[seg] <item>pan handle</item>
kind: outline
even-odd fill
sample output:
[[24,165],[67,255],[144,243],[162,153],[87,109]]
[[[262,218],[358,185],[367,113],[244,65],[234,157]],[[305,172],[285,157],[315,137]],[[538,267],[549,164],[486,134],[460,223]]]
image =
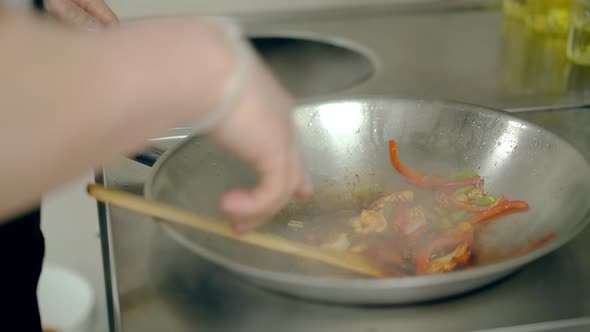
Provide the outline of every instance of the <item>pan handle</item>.
[[152,146],[142,152],[135,155],[129,158],[139,163],[149,167],[152,167],[162,155],[164,151],[159,149]]

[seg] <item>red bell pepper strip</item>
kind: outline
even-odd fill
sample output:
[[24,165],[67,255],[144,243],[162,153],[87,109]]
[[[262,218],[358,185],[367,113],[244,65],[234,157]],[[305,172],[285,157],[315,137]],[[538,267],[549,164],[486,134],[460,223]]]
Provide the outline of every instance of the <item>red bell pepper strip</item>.
[[426,175],[412,170],[403,165],[399,159],[397,151],[397,143],[393,140],[389,140],[389,146],[390,158],[393,165],[396,170],[410,181],[414,182],[414,184],[422,183],[426,183]]
[[470,258],[471,258],[471,253],[468,251],[462,255],[458,257],[453,258],[454,261],[458,264],[464,264],[468,263]]
[[513,212],[524,211],[528,210],[529,207],[527,202],[522,201],[507,201],[470,218],[465,221],[472,224],[485,223],[498,216]]
[[518,250],[518,255],[522,255],[534,250],[542,246],[553,239],[556,235],[556,233],[554,232],[549,232],[549,233],[523,247]]
[[479,175],[471,178],[460,180],[445,180],[444,178],[437,176],[430,177],[422,173],[410,169],[403,164],[399,159],[397,148],[396,140],[389,140],[389,150],[391,162],[395,169],[407,179],[408,183],[421,187],[429,189],[438,188],[454,188],[469,185],[476,185],[481,183],[482,179]]
[[504,195],[500,195],[496,201],[491,205],[482,207],[476,206],[463,202],[459,201],[454,198],[452,193],[446,193],[448,203],[452,206],[456,208],[464,210],[464,211],[476,213],[483,212],[490,210],[504,203],[505,199]]
[[550,232],[536,240],[525,245],[521,247],[511,251],[507,253],[498,253],[490,258],[488,257],[485,261],[480,263],[488,264],[506,260],[526,254],[544,245],[554,239],[556,235],[555,232]]
[[427,180],[426,182],[426,177],[422,178],[416,178],[406,177],[406,179],[407,183],[423,188],[427,189],[431,189],[431,185]]

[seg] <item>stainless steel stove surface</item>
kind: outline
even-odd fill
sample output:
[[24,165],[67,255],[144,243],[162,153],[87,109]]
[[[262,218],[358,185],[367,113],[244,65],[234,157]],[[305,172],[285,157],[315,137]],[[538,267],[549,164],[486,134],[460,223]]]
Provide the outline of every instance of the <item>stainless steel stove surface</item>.
[[[497,283],[465,295],[432,303],[404,306],[338,306],[309,302],[262,290],[188,252],[173,260],[160,259],[176,245],[160,234],[156,225],[148,218],[116,207],[99,205],[111,325],[112,331],[274,331],[337,331],[348,332],[411,331],[590,331],[590,228],[585,231],[567,246]],[[434,11],[419,13],[365,15],[273,23],[249,22],[249,30],[256,35],[326,36],[340,46],[361,45],[374,67],[367,71],[366,62],[353,56],[334,56],[331,70],[338,71],[338,58],[344,58],[345,64],[366,66],[353,72],[361,74],[350,79],[351,87],[335,87],[332,92],[324,87],[330,80],[323,80],[321,94],[347,95],[380,93],[452,99],[506,108],[549,108],[585,104],[587,74],[584,70],[555,60],[552,66],[562,66],[557,74],[544,69],[542,62],[530,63],[531,54],[519,46],[518,38],[541,47],[536,49],[535,58],[559,60],[560,54],[542,48],[544,41],[523,35],[523,29],[515,22],[506,23],[498,11],[486,9],[455,10],[451,11]],[[516,114],[552,130],[570,141],[590,158],[590,111],[580,107],[555,111],[529,111]],[[130,160],[124,160],[104,170],[97,180],[109,187],[141,194],[150,168]],[[289,66],[284,66],[279,53],[265,54],[292,91],[298,96],[314,94],[314,89],[300,87],[305,81],[289,80]],[[170,130],[169,134],[154,140],[154,145],[164,149],[178,142],[187,133],[183,128]],[[190,269],[197,278],[186,280],[179,271]],[[303,74],[320,75],[319,68],[313,67]],[[301,59],[318,59],[300,50]]]

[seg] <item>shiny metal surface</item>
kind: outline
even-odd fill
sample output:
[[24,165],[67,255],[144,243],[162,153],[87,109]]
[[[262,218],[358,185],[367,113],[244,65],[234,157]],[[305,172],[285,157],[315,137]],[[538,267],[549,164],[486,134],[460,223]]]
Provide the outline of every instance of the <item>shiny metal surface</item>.
[[[392,331],[483,331],[487,332],[538,331],[590,331],[590,259],[590,230],[586,229],[570,243],[495,284],[455,298],[427,304],[406,306],[352,307],[321,305],[279,295],[251,285],[192,254],[187,254],[168,261],[147,253],[156,250],[179,250],[171,240],[158,234],[159,228],[146,217],[117,208],[100,206],[102,213],[100,221],[110,304],[111,330],[116,332],[155,331],[259,331],[274,330],[297,331],[333,331],[335,327],[342,332]],[[538,79],[550,71],[541,61],[528,61],[533,57],[550,60],[556,53],[545,40],[529,35],[529,42],[537,47],[523,48],[524,30],[520,24],[507,24],[499,11],[470,11],[455,7],[443,12],[399,11],[396,6],[375,10],[355,10],[344,15],[335,11],[326,19],[325,14],[283,15],[256,18],[247,22],[254,35],[309,35],[344,40],[362,45],[375,54],[378,61],[375,75],[363,84],[338,93],[345,96],[349,93],[379,93],[453,99],[501,107],[520,108],[576,105],[586,101],[589,74],[584,68],[561,66],[544,80]],[[570,110],[535,112],[513,115],[536,123],[560,135],[590,158],[590,111],[574,108]],[[140,194],[151,169],[129,160],[123,161],[106,169],[98,180],[110,187]],[[184,283],[173,276],[187,266],[199,273],[191,291],[200,295],[182,299]],[[173,147],[186,134],[186,130],[176,129],[154,141],[162,149]],[[560,93],[552,94],[535,87],[534,82],[559,82],[548,85],[564,87]],[[515,95],[509,98],[504,95],[510,91],[510,72],[517,73]],[[168,279],[161,278],[161,271],[167,271]]]
[[[477,291],[450,299],[421,305],[364,307],[323,305],[279,295],[246,282],[191,253],[185,254],[166,260],[167,253],[183,249],[166,236],[161,236],[158,226],[147,217],[114,207],[108,207],[108,212],[101,221],[108,280],[111,284],[110,290],[112,331],[156,331],[169,330],[181,332],[238,331],[263,331],[269,329],[303,332],[308,331],[332,331],[335,326],[342,332],[391,331],[480,331],[491,332],[554,331],[587,331],[590,327],[590,288],[587,283],[590,278],[590,229],[586,228],[578,237],[555,252],[534,262],[511,276]],[[544,127],[562,136],[590,158],[590,111],[583,109],[573,109],[568,111],[548,112],[529,112],[515,115]],[[152,170],[131,160],[123,160],[106,170],[99,180],[110,187],[142,194],[144,183]],[[158,148],[169,149],[179,143],[187,131],[175,130],[154,142]],[[186,280],[184,270],[188,267],[199,275]],[[189,283],[191,294],[200,294],[182,297]],[[162,249],[162,255],[152,254]],[[164,271],[168,278],[163,278]]]
[[[402,12],[384,10],[380,13],[322,17],[298,18],[276,20],[271,18],[245,22],[248,32],[254,36],[278,36],[312,38],[350,44],[373,55],[376,66],[375,74],[366,81],[346,89],[334,90],[330,95],[343,96],[368,93],[393,94],[404,97],[455,100],[498,108],[525,108],[537,106],[577,106],[590,102],[590,69],[570,64],[566,58],[566,39],[545,38],[530,32],[523,23],[504,18],[501,11],[489,7],[476,10],[456,8],[452,10],[433,10]],[[300,66],[298,75],[317,75],[316,71]],[[323,83],[338,85],[338,76],[322,78]],[[289,63],[287,56],[283,61]]]
[[367,50],[350,43],[330,39],[314,38],[305,38],[298,36],[293,38],[285,37],[254,37],[250,39],[252,44],[282,83],[292,94],[301,97],[319,96],[343,90],[360,84],[370,79],[374,75],[376,62],[373,55]]
[[[181,255],[175,260],[152,260],[150,272],[154,280],[155,290],[152,299],[157,299],[160,307],[172,311],[180,324],[171,325],[175,331],[191,331],[190,325],[203,331],[219,331],[254,332],[262,330],[294,332],[309,331],[438,331],[449,332],[481,330],[542,322],[567,320],[588,313],[587,302],[580,300],[569,302],[569,308],[546,299],[563,300],[579,299],[582,289],[568,287],[567,283],[578,284],[582,282],[575,256],[569,249],[565,248],[537,262],[533,263],[522,271],[487,287],[459,297],[416,305],[392,306],[352,306],[332,305],[306,301],[266,291],[192,255]],[[179,252],[169,237],[159,236],[154,239],[153,251],[167,255]],[[564,284],[559,286],[551,285],[558,280]],[[188,268],[194,273],[186,273]],[[540,329],[528,329],[535,332]]]
[[[396,304],[437,299],[468,291],[505,276],[516,269],[565,243],[580,231],[590,215],[590,166],[581,154],[563,140],[542,128],[502,112],[464,104],[373,97],[331,100],[305,103],[298,107],[295,114],[296,124],[309,174],[317,191],[310,201],[294,203],[266,229],[276,234],[288,234],[287,223],[294,211],[303,210],[309,219],[320,210],[336,211],[353,207],[360,209],[383,193],[398,191],[408,187],[403,178],[391,168],[388,152],[388,139],[395,139],[406,164],[415,165],[423,172],[430,174],[449,174],[468,169],[478,170],[485,180],[487,189],[494,195],[504,194],[513,199],[522,199],[530,203],[531,210],[525,214],[514,215],[490,225],[478,238],[484,252],[519,246],[555,230],[558,235],[555,243],[525,256],[500,263],[442,275],[379,280],[343,279],[323,266],[312,267],[289,257],[177,225],[163,225],[165,232],[186,248],[252,280],[260,286],[293,295],[324,301],[358,304]],[[154,166],[153,175],[145,182],[145,195],[149,198],[220,219],[217,202],[222,193],[233,187],[250,187],[256,180],[252,169],[204,138],[190,138],[165,153]]]

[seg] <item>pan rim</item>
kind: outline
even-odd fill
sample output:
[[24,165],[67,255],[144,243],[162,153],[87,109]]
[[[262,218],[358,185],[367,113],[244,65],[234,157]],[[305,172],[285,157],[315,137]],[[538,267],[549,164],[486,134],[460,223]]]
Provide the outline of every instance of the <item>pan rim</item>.
[[[503,272],[514,271],[558,249],[568,243],[582,232],[590,222],[590,206],[583,216],[567,234],[558,232],[555,240],[548,244],[521,256],[490,264],[443,274],[419,276],[412,276],[400,278],[382,278],[374,279],[361,277],[353,279],[342,279],[331,277],[312,276],[267,270],[236,262],[210,250],[189,239],[162,220],[153,218],[166,233],[187,249],[228,270],[260,280],[271,280],[294,286],[304,284],[308,287],[327,289],[369,289],[373,291],[415,288],[420,288],[428,286],[450,284],[489,276]],[[374,94],[356,94],[342,97],[328,96],[300,99],[295,102],[296,109],[313,107],[319,104],[323,105],[347,102],[402,102],[445,105],[467,111],[478,111],[490,114],[499,114],[508,119],[525,125],[554,138],[570,148],[583,160],[590,172],[590,161],[575,147],[562,137],[538,125],[515,116],[509,111],[466,102],[444,99],[417,98],[399,97],[394,95]],[[167,160],[185,145],[201,137],[189,135],[176,145],[165,152],[152,167],[149,176],[144,185],[144,196],[148,199],[155,200],[153,189],[156,176]]]

